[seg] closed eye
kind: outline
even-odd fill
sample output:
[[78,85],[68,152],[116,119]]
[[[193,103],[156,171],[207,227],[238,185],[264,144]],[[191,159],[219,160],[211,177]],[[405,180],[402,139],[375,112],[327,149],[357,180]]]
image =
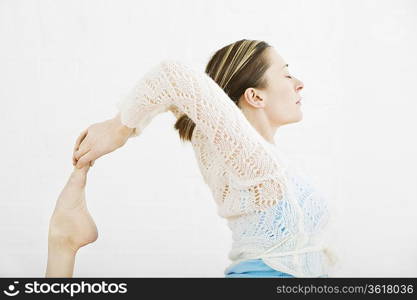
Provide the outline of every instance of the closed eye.
[[292,79],[292,77],[288,75],[288,76],[285,77]]

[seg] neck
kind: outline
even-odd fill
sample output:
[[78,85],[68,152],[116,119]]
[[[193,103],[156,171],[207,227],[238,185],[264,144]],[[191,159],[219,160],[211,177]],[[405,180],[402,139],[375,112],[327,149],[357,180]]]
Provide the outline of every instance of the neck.
[[263,112],[262,110],[252,110],[242,109],[242,113],[243,112],[245,116],[251,124],[264,139],[268,142],[275,145],[274,137],[277,129],[277,127],[275,127],[271,126],[266,116]]

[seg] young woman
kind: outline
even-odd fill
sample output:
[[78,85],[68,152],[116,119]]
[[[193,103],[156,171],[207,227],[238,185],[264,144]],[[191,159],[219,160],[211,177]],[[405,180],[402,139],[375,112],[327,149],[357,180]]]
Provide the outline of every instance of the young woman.
[[81,133],[74,146],[73,164],[78,168],[91,164],[98,158],[124,145],[129,138],[140,134],[156,114],[171,110],[177,119],[175,125],[181,139],[192,143],[202,176],[212,191],[221,217],[226,218],[233,235],[233,245],[229,257],[233,262],[224,272],[227,277],[326,277],[335,257],[321,239],[322,235],[330,216],[327,203],[305,178],[296,172],[274,141],[276,130],[281,126],[302,120],[300,92],[303,88],[303,83],[288,72],[288,65],[272,46],[263,41],[244,39],[228,45],[215,52],[208,63],[204,74],[180,62],[169,60],[160,63],[145,74],[126,97],[118,104],[119,112],[113,119],[91,125]]

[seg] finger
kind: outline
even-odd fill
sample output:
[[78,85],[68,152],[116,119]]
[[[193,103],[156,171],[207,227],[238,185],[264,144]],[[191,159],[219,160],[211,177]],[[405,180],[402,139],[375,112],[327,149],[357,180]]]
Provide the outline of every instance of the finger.
[[78,137],[75,143],[73,150],[73,155],[72,160],[73,166],[75,166],[77,162],[78,159],[74,156],[75,152],[79,150],[80,145],[84,139],[87,135],[88,133],[88,129],[84,129]]
[[78,137],[74,146],[73,152],[74,152],[78,150],[81,143],[87,134],[88,133],[88,129],[86,129],[81,132],[81,133]]
[[96,153],[93,151],[89,151],[79,159],[76,166],[77,168],[81,168],[85,166],[86,164],[90,164],[91,161],[96,159],[98,158]]
[[80,158],[81,157],[90,151],[90,150],[92,150],[87,147],[83,147],[81,148],[77,151],[74,154],[74,158],[78,161]]
[[73,151],[72,158],[72,162],[73,166],[75,166],[77,161],[77,160],[74,155],[76,153],[74,152]]
[[[86,155],[91,151],[89,150],[82,156],[78,158],[80,159],[76,159],[76,162],[75,167],[78,169],[84,167],[84,162],[86,158]],[[82,158],[84,157],[84,158],[82,161],[81,158]]]

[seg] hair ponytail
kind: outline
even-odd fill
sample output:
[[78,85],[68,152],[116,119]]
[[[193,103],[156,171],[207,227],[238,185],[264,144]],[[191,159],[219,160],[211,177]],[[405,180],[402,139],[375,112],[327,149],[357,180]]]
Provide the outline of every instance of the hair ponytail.
[[[228,45],[220,49],[213,54],[206,67],[205,72],[220,86],[237,106],[240,98],[247,88],[251,87],[256,88],[263,88],[267,85],[263,76],[269,65],[263,53],[266,48],[271,46],[263,41],[243,39]],[[196,124],[185,114],[176,120],[174,127],[179,133],[180,139],[184,141],[191,141],[192,135]]]

